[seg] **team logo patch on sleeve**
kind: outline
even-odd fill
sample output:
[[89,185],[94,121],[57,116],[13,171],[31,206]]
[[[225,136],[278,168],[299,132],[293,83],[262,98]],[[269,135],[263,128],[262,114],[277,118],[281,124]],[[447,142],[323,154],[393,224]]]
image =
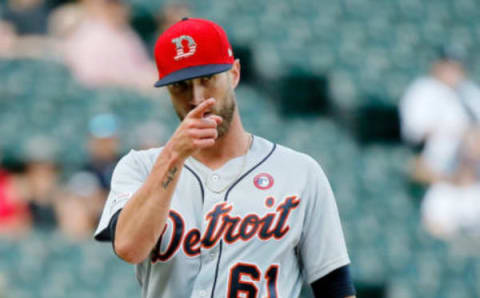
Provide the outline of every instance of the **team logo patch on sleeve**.
[[272,187],[274,183],[274,179],[273,178],[270,174],[266,173],[260,173],[254,177],[254,184],[257,188],[262,190],[266,190]]

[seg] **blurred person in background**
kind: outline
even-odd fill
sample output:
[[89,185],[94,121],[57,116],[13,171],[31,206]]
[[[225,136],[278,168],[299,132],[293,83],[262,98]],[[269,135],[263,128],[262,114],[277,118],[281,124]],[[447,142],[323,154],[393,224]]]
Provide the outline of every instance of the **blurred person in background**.
[[27,202],[21,196],[18,188],[16,175],[3,168],[0,165],[0,235],[3,235],[11,237],[15,237],[23,235],[27,231],[29,230],[31,223],[31,218]]
[[74,32],[83,21],[87,14],[85,7],[81,1],[77,1],[75,2],[68,2],[58,7],[52,11],[49,17],[48,24],[48,33],[51,39],[52,47],[56,55],[58,55],[62,60],[62,50],[64,41]]
[[192,13],[189,7],[186,3],[169,3],[164,5],[162,9],[158,12],[156,17],[157,23],[157,36],[164,32],[166,29],[180,20],[185,17],[191,17]]
[[58,7],[52,11],[49,17],[48,24],[48,33],[53,36],[62,39],[68,37],[82,22],[87,16],[87,12],[84,4],[80,0],[75,2],[68,2]]
[[103,190],[97,178],[92,173],[80,171],[74,174],[68,181],[61,198],[56,202],[55,209],[59,228],[62,234],[73,240],[80,241],[90,239],[93,232],[98,222],[105,200]]
[[162,147],[167,140],[167,134],[166,129],[161,123],[154,121],[151,121],[140,124],[135,130],[135,140],[137,150],[144,150],[156,147]]
[[99,184],[104,192],[105,197],[110,189],[110,183],[114,168],[121,155],[117,133],[118,133],[118,120],[116,116],[112,114],[106,113],[94,116],[89,122],[89,127],[90,137],[88,141],[88,148],[89,156],[87,161],[82,170],[92,173],[98,180]]
[[[42,59],[49,57],[52,49],[52,45],[47,35],[48,21],[49,15],[52,8],[51,1],[41,0],[7,0],[4,10],[0,14],[3,24],[0,24],[0,32],[7,33],[7,38],[8,50],[5,54],[5,45],[0,45],[0,54],[7,57],[38,58]],[[10,28],[6,28],[6,24],[10,25]],[[2,33],[2,43],[3,43],[4,36]]]
[[0,57],[8,58],[12,58],[14,55],[14,48],[18,39],[18,37],[15,32],[14,26],[8,22],[1,20],[0,21],[0,34],[1,38],[0,45]]
[[28,202],[29,209],[32,216],[32,224],[35,229],[50,231],[56,229],[57,223],[54,207],[56,201],[58,197],[60,188],[59,183],[59,167],[55,159],[56,154],[58,149],[56,143],[51,139],[44,136],[35,136],[27,142],[24,150],[25,158],[25,172],[24,172],[21,185],[22,194]]
[[5,8],[2,17],[6,21],[13,25],[17,34],[22,36],[31,35],[45,35],[47,32],[47,28],[48,18],[50,10],[45,0],[7,0]]
[[152,57],[154,55],[153,51],[157,37],[163,33],[166,29],[183,18],[185,17],[189,17],[192,15],[192,11],[187,3],[177,2],[179,3],[165,3],[160,9],[155,12],[155,25],[156,27],[153,34],[148,39],[147,43],[149,44],[149,52]]
[[459,146],[468,129],[480,119],[480,89],[476,84],[468,80],[464,66],[465,54],[461,48],[445,47],[439,51],[438,58],[433,64],[429,75],[417,79],[409,86],[400,102],[401,127],[404,139],[416,148],[419,153],[415,161],[413,179],[421,183],[428,184],[438,181],[451,179],[455,169],[455,160]]
[[137,88],[141,90],[151,89],[150,81],[155,77],[155,69],[140,38],[131,28],[129,24],[129,8],[122,0],[82,0],[85,11],[85,15],[81,23],[70,32],[64,41],[63,50],[65,63],[70,67],[74,75],[80,82],[89,87],[118,86]]
[[458,167],[451,181],[440,181],[431,185],[422,203],[422,220],[427,230],[434,236],[445,239],[450,239],[458,235],[467,234],[480,235],[480,128],[477,127],[468,131],[462,143],[458,157]]

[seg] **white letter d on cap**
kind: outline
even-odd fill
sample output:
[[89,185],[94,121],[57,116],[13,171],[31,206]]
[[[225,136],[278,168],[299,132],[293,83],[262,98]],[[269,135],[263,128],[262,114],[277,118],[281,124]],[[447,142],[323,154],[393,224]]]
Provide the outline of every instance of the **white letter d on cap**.
[[[191,36],[185,35],[180,36],[180,37],[172,39],[172,44],[173,42],[176,46],[177,55],[173,58],[176,60],[179,60],[193,55],[195,53],[196,49],[196,44],[194,40]],[[182,43],[183,40],[187,40],[188,44],[188,52],[184,54],[184,51]]]

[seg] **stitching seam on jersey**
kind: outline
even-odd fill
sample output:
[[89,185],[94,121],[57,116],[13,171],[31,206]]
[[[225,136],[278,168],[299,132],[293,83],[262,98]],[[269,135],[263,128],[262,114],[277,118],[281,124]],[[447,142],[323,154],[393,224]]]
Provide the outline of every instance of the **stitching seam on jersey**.
[[[273,147],[269,153],[257,164],[240,177],[239,176],[238,180],[233,183],[227,191],[225,195],[224,201],[228,201],[228,196],[230,192],[241,180],[247,176],[258,167],[262,164],[272,155],[276,148],[276,144],[274,142]],[[224,241],[220,240],[219,254],[217,259],[217,263],[215,273],[214,282],[212,287],[211,298],[214,298],[215,289],[218,276],[219,266],[220,261],[223,248],[223,242]]]

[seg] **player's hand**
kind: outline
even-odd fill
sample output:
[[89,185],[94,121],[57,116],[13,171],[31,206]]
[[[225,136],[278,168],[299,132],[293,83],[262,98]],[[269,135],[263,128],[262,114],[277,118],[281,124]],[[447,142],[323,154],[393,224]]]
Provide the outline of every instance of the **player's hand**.
[[183,159],[187,158],[198,150],[212,146],[215,142],[218,136],[217,127],[223,120],[219,115],[212,115],[204,116],[212,108],[216,101],[214,98],[209,98],[201,103],[188,113],[171,138],[169,142],[175,152]]

